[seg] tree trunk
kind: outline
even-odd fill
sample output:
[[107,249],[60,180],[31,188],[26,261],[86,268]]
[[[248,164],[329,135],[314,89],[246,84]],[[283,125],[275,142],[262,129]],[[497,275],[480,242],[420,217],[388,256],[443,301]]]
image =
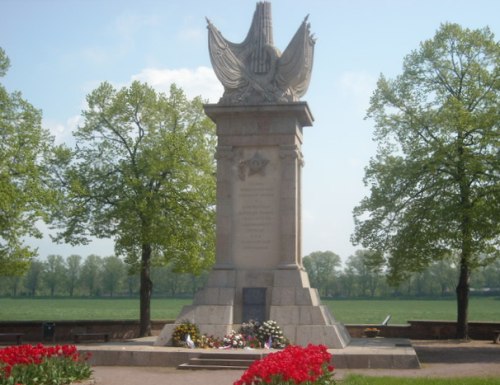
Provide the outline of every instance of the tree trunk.
[[151,303],[152,283],[150,275],[150,270],[152,249],[150,244],[142,244],[142,250],[140,279],[140,337],[151,336]]
[[456,289],[457,299],[457,318],[456,339],[468,339],[468,313],[469,291],[469,280],[470,274],[469,269],[466,263],[462,257],[460,267],[460,271],[459,282]]
[[472,208],[470,187],[471,183],[468,179],[465,166],[465,155],[463,134],[460,132],[458,138],[458,149],[457,147],[458,159],[457,169],[458,175],[458,183],[460,191],[461,229],[461,238],[460,273],[458,285],[456,289],[457,299],[457,320],[456,339],[468,339],[468,309],[469,291],[470,269],[470,264],[472,253],[472,227],[471,210]]

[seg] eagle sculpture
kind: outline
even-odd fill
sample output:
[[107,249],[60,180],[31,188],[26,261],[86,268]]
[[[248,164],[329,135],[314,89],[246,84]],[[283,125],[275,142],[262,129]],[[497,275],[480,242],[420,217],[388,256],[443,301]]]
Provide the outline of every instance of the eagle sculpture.
[[305,94],[309,85],[312,69],[315,40],[310,31],[310,26],[306,17],[283,53],[274,46],[272,29],[271,6],[270,2],[258,2],[250,29],[244,41],[239,44],[233,43],[224,38],[214,25],[208,20],[209,51],[212,64],[215,74],[224,86],[224,93],[218,104],[250,104],[296,102]]

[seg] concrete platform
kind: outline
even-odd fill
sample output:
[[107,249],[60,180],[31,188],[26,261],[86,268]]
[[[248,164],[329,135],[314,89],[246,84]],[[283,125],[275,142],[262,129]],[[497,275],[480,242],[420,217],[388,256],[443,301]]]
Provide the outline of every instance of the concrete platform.
[[[92,353],[90,363],[95,366],[139,366],[162,367],[176,367],[202,355],[214,355],[214,359],[218,354],[247,355],[257,359],[276,351],[272,349],[246,350],[238,349],[230,350],[202,349],[193,349],[153,346],[156,337],[150,337],[120,342],[82,344],[78,345],[79,351]],[[361,368],[372,369],[415,369],[421,367],[417,355],[409,340],[402,339],[370,338],[352,339],[351,344],[343,349],[329,349],[333,356],[333,363],[336,368],[353,369]]]

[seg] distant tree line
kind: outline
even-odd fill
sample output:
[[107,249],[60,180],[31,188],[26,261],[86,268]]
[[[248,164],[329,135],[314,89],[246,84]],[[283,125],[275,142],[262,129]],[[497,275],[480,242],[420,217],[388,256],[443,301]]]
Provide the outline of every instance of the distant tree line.
[[[420,272],[412,273],[406,280],[395,286],[388,284],[388,273],[383,267],[383,260],[375,253],[365,250],[359,250],[349,257],[343,266],[340,256],[331,251],[320,251],[314,252],[304,257],[303,263],[308,273],[312,288],[317,288],[322,298],[366,298],[407,296],[412,297],[447,296],[454,296],[457,279],[459,272],[458,266],[452,259],[437,261]],[[471,277],[471,287],[473,292],[482,293],[500,293],[500,260],[477,269]]]
[[[133,297],[139,295],[140,287],[140,278],[138,272],[130,271],[130,267],[123,260],[116,256],[101,257],[92,254],[84,258],[79,255],[71,255],[65,259],[59,255],[50,255],[44,260],[33,260],[28,270],[22,275],[0,276],[0,296],[29,297],[45,296],[88,297]],[[198,275],[174,272],[172,264],[166,266],[156,266],[152,268],[153,295],[173,297],[191,296],[204,285],[207,273],[202,273]]]
[[[304,257],[303,263],[308,273],[312,287],[317,288],[322,298],[346,298],[429,297],[453,296],[459,268],[451,261],[437,261],[428,268],[418,273],[414,273],[405,281],[397,286],[388,285],[387,272],[383,270],[380,259],[370,251],[358,250],[343,263],[340,257],[332,251],[316,251]],[[19,276],[0,276],[0,296],[29,297],[45,296],[88,297],[138,297],[140,288],[138,272],[131,271],[129,266],[117,256],[101,257],[93,254],[83,258],[79,255],[71,255],[65,259],[59,255],[50,255],[44,260],[34,260],[26,274]],[[204,285],[208,275],[206,271],[198,275],[176,272],[173,265],[152,267],[153,295],[165,297],[190,297]],[[500,260],[476,270],[471,281],[471,286],[476,293],[490,293],[498,295],[500,291]]]

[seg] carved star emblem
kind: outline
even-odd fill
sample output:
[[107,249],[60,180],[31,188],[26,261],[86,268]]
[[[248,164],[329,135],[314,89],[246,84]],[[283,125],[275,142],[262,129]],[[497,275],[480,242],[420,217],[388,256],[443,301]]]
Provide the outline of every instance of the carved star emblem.
[[257,174],[264,175],[265,168],[266,166],[269,162],[269,160],[265,158],[258,152],[256,152],[253,156],[253,157],[248,160],[247,159],[247,164],[249,171],[249,176],[252,175]]
[[245,180],[245,174],[247,174],[248,169],[248,177],[256,174],[265,175],[265,168],[269,162],[269,160],[265,158],[257,151],[252,157],[246,160],[240,162],[239,167],[239,172],[241,180]]

